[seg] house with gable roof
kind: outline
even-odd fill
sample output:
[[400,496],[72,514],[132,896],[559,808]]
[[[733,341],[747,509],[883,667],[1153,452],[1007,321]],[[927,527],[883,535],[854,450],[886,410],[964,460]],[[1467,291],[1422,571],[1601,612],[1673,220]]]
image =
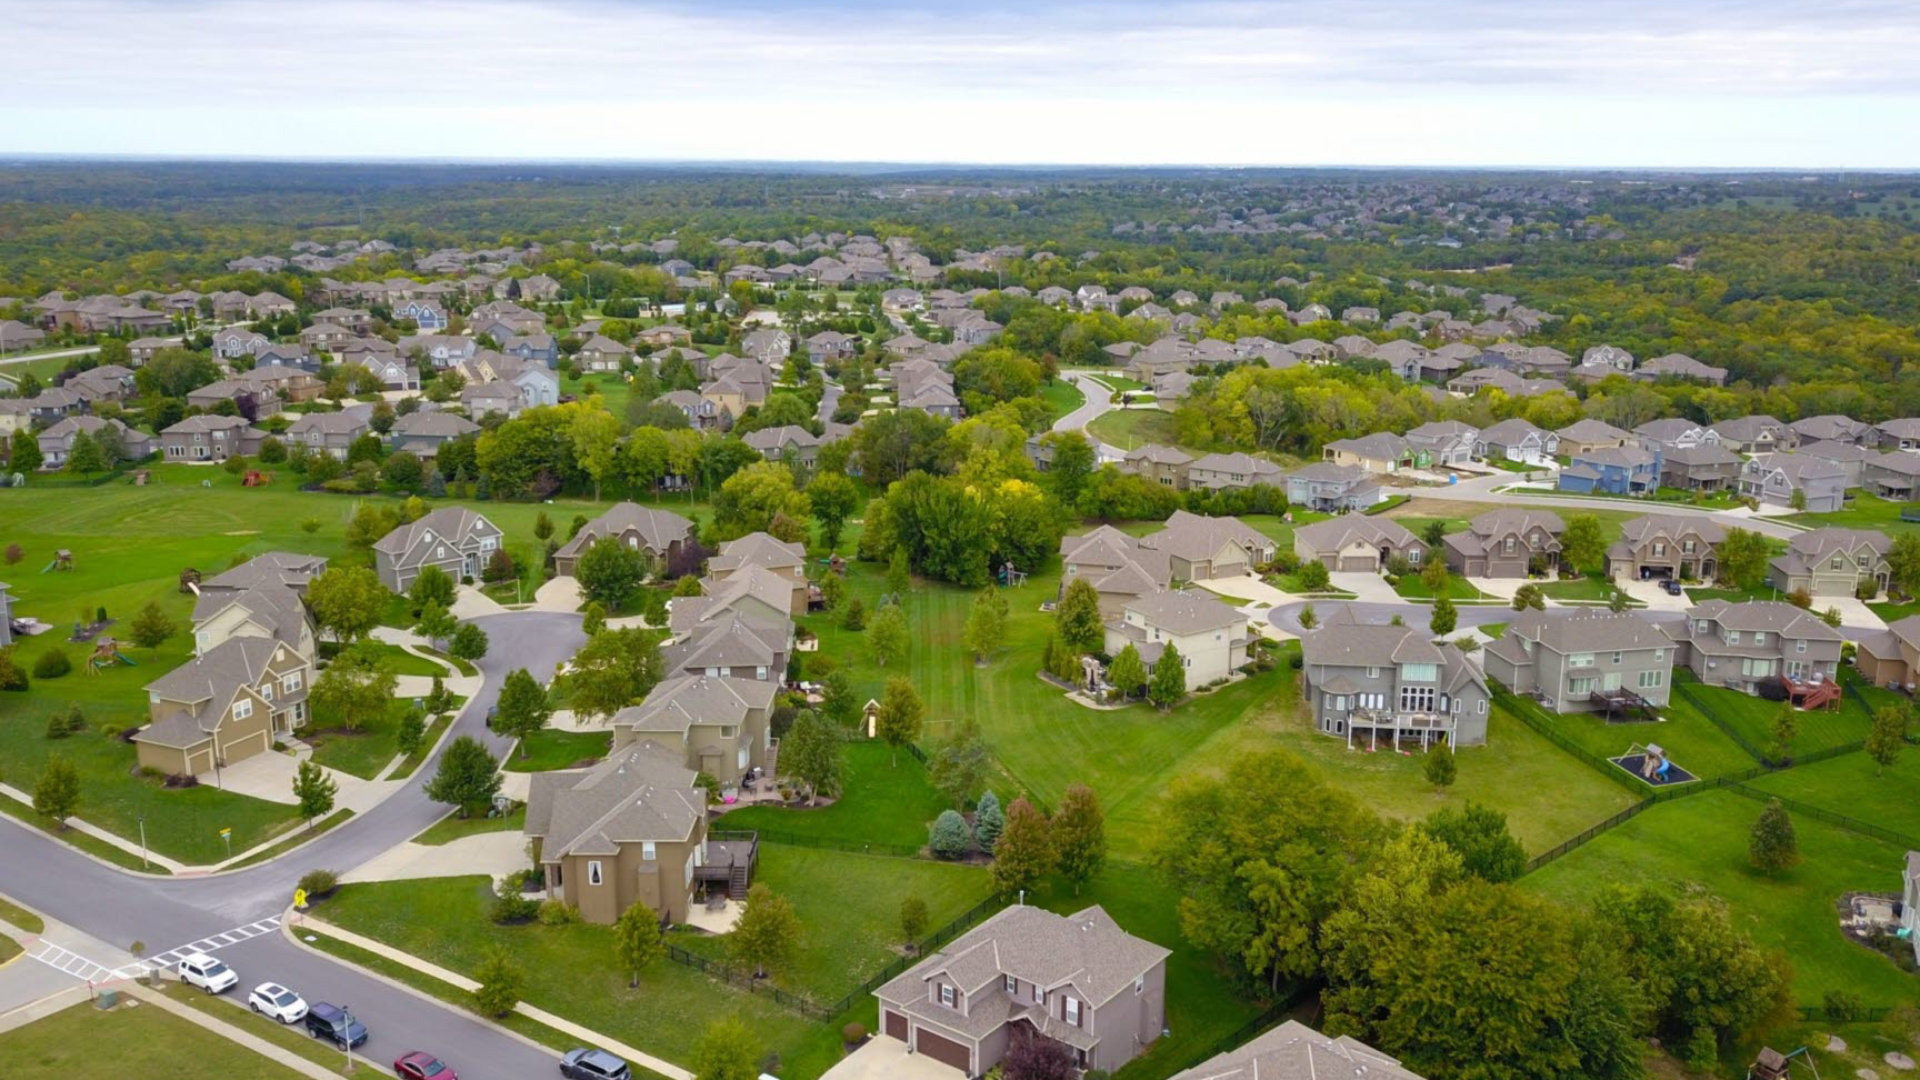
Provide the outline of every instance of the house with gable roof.
[[1220,1053],[1195,1066],[1174,1075],[1171,1080],[1334,1080],[1423,1080],[1396,1059],[1349,1036],[1327,1036],[1291,1018],[1237,1048]]
[[171,775],[201,775],[271,750],[274,739],[289,736],[308,719],[306,701],[312,673],[311,663],[283,641],[267,637],[233,637],[147,685],[151,721],[134,736],[139,765]]
[[578,560],[592,544],[603,538],[613,538],[627,547],[645,553],[655,573],[659,573],[688,546],[696,542],[692,522],[676,513],[621,501],[587,523],[555,552],[555,574],[572,577]]
[[1347,513],[1297,528],[1294,533],[1294,553],[1302,562],[1317,561],[1337,572],[1378,572],[1397,555],[1417,567],[1427,556],[1426,544],[1392,519]]
[[1841,662],[1842,634],[1816,615],[1785,602],[1769,601],[1730,602],[1714,598],[1687,610],[1684,622],[1662,626],[1677,645],[1676,663],[1688,667],[1703,683],[1756,693],[1762,680],[1783,677],[1798,688],[1833,683]]
[[1172,581],[1171,557],[1167,552],[1142,545],[1138,539],[1111,526],[1102,525],[1083,535],[1063,537],[1059,546],[1064,568],[1059,592],[1063,596],[1068,585],[1077,580],[1087,580],[1099,594],[1101,615],[1106,618],[1118,617],[1127,602],[1168,587]]
[[1500,509],[1483,513],[1470,520],[1466,530],[1447,535],[1443,542],[1446,560],[1452,572],[1466,577],[1525,578],[1537,559],[1549,572],[1559,564],[1560,538],[1566,526],[1557,515],[1547,511]]
[[1585,609],[1566,617],[1533,610],[1516,613],[1506,634],[1485,647],[1486,674],[1517,694],[1534,697],[1555,713],[1656,709],[1668,703],[1675,650],[1674,642],[1658,627],[1639,613]]
[[673,672],[650,691],[640,704],[620,709],[611,720],[616,750],[641,742],[653,742],[673,753],[683,767],[713,775],[724,787],[733,788],[754,769],[767,769],[772,758],[770,716],[779,685],[776,681],[729,676]]
[[373,548],[378,576],[393,593],[406,592],[424,567],[437,566],[456,581],[479,576],[493,552],[501,548],[503,535],[500,529],[480,514],[462,507],[448,506],[435,509],[414,522],[403,524],[376,541]]
[[1853,596],[1869,588],[1876,594],[1885,592],[1891,575],[1887,559],[1892,543],[1885,534],[1874,530],[1828,527],[1806,531],[1792,536],[1786,552],[1769,561],[1769,584],[1784,595],[1803,590],[1812,597]]
[[1376,746],[1383,740],[1393,747],[1406,739],[1425,747],[1444,741],[1456,746],[1485,744],[1490,695],[1487,679],[1470,657],[1449,642],[1434,642],[1423,628],[1363,622],[1344,604],[1319,627],[1303,636],[1302,680],[1316,730],[1323,734]]

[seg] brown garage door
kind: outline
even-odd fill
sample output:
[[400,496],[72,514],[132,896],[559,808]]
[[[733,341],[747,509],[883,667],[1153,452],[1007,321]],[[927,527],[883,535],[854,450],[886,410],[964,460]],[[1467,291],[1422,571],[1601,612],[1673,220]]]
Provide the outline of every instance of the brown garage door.
[[943,1063],[948,1064],[966,1073],[971,1074],[971,1056],[968,1048],[955,1041],[922,1029],[917,1034],[917,1051]]
[[886,1035],[904,1042],[909,1038],[909,1022],[903,1014],[896,1013],[889,1011],[884,1011],[883,1020],[883,1029]]

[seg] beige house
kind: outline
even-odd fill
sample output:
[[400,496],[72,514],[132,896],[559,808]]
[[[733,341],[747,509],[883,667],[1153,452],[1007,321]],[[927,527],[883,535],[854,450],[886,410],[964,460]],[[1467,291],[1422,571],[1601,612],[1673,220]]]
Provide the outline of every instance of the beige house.
[[1287,476],[1281,467],[1272,462],[1242,452],[1209,454],[1192,462],[1186,470],[1187,486],[1212,490],[1243,490],[1259,485],[1285,487]]
[[1447,535],[1443,543],[1449,568],[1464,577],[1525,578],[1535,559],[1541,560],[1549,571],[1558,565],[1561,535],[1565,527],[1561,519],[1549,511],[1493,510],[1471,519],[1467,530]]
[[325,558],[284,552],[268,552],[198,585],[192,621],[196,654],[203,655],[232,638],[245,637],[267,638],[283,642],[311,662],[317,656],[315,628],[302,599],[308,582],[326,570]]
[[1142,476],[1164,486],[1183,489],[1187,486],[1187,472],[1194,459],[1180,450],[1153,444],[1146,444],[1127,453],[1121,465],[1122,471]]
[[605,761],[586,770],[536,773],[530,779],[525,832],[544,875],[547,895],[573,905],[585,921],[611,925],[635,902],[643,902],[666,922],[684,923],[701,889],[714,887],[744,899],[756,852],[752,834],[724,841],[709,841],[706,820],[706,792],[695,784],[697,774],[656,743],[643,741],[616,748]]
[[1609,546],[1606,555],[1607,573],[1612,577],[1644,580],[1659,579],[1712,580],[1718,572],[1717,545],[1725,539],[1725,529],[1700,515],[1653,514],[1631,520],[1623,525],[1621,538]]
[[622,501],[588,523],[555,552],[555,573],[560,576],[573,576],[577,561],[587,548],[601,538],[612,537],[627,547],[644,552],[657,574],[688,545],[695,542],[692,523],[681,515]]
[[1295,529],[1294,553],[1302,562],[1319,561],[1331,571],[1352,572],[1378,572],[1397,554],[1415,566],[1421,565],[1427,554],[1427,545],[1396,521],[1359,514],[1345,514]]
[[1806,531],[1793,537],[1785,554],[1770,560],[1769,583],[1784,594],[1804,589],[1812,597],[1855,596],[1860,590],[1871,588],[1875,594],[1885,591],[1890,575],[1887,558],[1892,543],[1885,534],[1872,530],[1836,528],[1829,527]]
[[1585,418],[1554,432],[1558,437],[1558,452],[1563,455],[1578,457],[1597,450],[1614,449],[1635,445],[1638,440],[1634,434],[1620,429],[1597,419]]
[[805,614],[817,591],[806,576],[806,552],[803,544],[780,541],[763,531],[720,544],[719,552],[708,560],[708,573],[703,582],[709,589],[748,567],[759,567],[787,580],[790,592],[789,614],[796,617]]
[[1083,535],[1064,537],[1059,545],[1064,569],[1060,589],[1062,597],[1068,585],[1077,580],[1087,580],[1098,592],[1102,618],[1118,618],[1128,602],[1167,588],[1172,582],[1171,558],[1165,551],[1143,546],[1140,540],[1113,527],[1103,525]]
[[772,747],[770,714],[778,686],[770,681],[720,676],[672,676],[655,687],[640,704],[622,709],[612,717],[615,749],[650,741],[675,754],[684,767],[712,775],[726,787],[733,787],[754,770],[770,771]]
[[1896,620],[1883,630],[1864,632],[1857,643],[1856,666],[1859,674],[1874,685],[1906,690],[1911,692],[1920,673],[1920,614]]
[[1120,619],[1106,622],[1105,651],[1114,656],[1131,643],[1149,668],[1158,662],[1168,646],[1176,647],[1186,672],[1186,685],[1191,690],[1226,678],[1250,659],[1254,636],[1246,615],[1206,593],[1195,591],[1161,591],[1124,603]]
[[1140,546],[1164,552],[1168,557],[1172,581],[1179,582],[1237,577],[1251,573],[1254,567],[1274,560],[1277,545],[1273,540],[1234,517],[1213,517],[1176,510],[1162,529],[1140,539]]
[[1323,460],[1332,464],[1357,466],[1375,474],[1388,474],[1413,465],[1414,451],[1405,438],[1389,432],[1377,432],[1358,438],[1333,440],[1323,447]]
[[274,739],[288,736],[307,722],[307,694],[312,665],[284,642],[264,637],[233,637],[147,686],[151,721],[134,737],[140,766],[173,775],[199,775],[270,750]]
[[1149,1047],[1166,1030],[1165,969],[1169,951],[1125,932],[1101,907],[1093,906],[1065,917],[1024,905],[1006,908],[875,991],[879,1004],[881,1036],[905,1043],[910,1050],[976,1077],[1000,1063],[1014,1039],[1045,1038],[1067,1045],[1080,1068],[1115,1071]]

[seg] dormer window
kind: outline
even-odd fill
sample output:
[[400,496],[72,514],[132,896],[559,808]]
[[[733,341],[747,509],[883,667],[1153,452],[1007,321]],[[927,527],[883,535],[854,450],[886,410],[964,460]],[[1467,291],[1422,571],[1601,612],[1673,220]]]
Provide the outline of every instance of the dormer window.
[[942,983],[939,987],[939,1001],[941,1005],[951,1008],[957,1007],[957,994],[954,987]]
[[1064,1002],[1064,1018],[1067,1023],[1077,1027],[1081,1025],[1081,1003],[1077,998],[1067,997]]
[[1015,977],[1009,974],[1003,976],[1003,986],[1005,991],[1010,995],[1016,995],[1018,982]]

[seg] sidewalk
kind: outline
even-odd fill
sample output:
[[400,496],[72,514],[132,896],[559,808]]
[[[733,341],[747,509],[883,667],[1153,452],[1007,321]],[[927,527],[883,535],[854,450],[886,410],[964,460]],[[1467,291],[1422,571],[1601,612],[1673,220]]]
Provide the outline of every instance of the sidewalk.
[[[283,925],[283,933],[298,946],[319,953],[338,963],[348,963],[312,947],[301,939],[298,928],[304,927],[375,954],[470,993],[480,988],[476,981],[376,941],[343,929],[317,918],[289,910]],[[584,1044],[601,1048],[671,1080],[695,1080],[691,1072],[566,1019],[523,1002],[515,1006],[515,1012],[579,1040]],[[373,977],[394,981],[376,972],[348,964]],[[403,983],[394,983],[417,993]]]
[[[339,1080],[341,1073],[327,1069],[285,1048],[270,1042],[212,1015],[170,1000],[164,992],[130,983],[123,988],[131,997],[165,1011],[178,1018],[191,1022],[314,1080]],[[377,1073],[381,1071],[376,1064],[371,1071]]]
[[[65,823],[74,830],[109,844],[137,857],[141,854],[140,845],[77,818],[68,818]],[[163,867],[175,874],[195,868],[150,851],[146,855],[149,862]],[[33,801],[32,794],[0,782],[0,796],[10,797],[31,810]],[[33,828],[23,822],[22,827]]]

